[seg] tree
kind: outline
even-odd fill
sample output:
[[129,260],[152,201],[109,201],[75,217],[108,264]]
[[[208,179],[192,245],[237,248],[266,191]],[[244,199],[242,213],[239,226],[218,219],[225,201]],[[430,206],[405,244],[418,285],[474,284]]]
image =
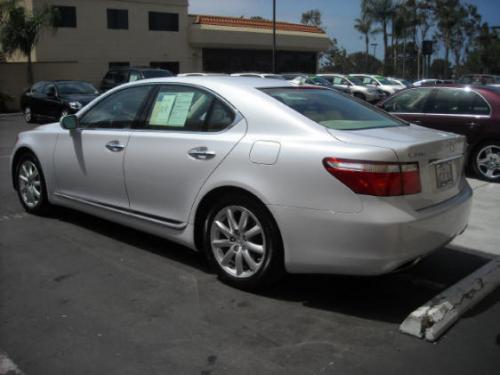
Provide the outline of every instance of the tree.
[[302,13],[301,19],[301,23],[305,25],[309,25],[314,26],[321,28],[323,28],[322,23],[322,17],[321,12],[317,9],[313,9]]
[[438,39],[442,39],[445,51],[445,57],[444,74],[445,78],[449,78],[449,56],[453,41],[453,33],[462,16],[461,11],[460,0],[434,0],[434,13],[437,24],[438,31],[436,35]]
[[396,10],[394,0],[366,0],[365,4],[367,14],[371,16],[373,20],[381,25],[381,30],[383,34],[384,52],[384,72],[387,72],[388,66],[388,27],[391,21]]
[[57,15],[56,11],[49,6],[45,6],[34,9],[32,14],[28,13],[24,7],[16,5],[11,1],[9,6],[2,11],[3,25],[0,31],[0,43],[4,52],[9,56],[19,50],[27,59],[27,79],[29,84],[33,84],[34,80],[33,73],[31,53],[44,29],[52,26]]
[[322,66],[320,70],[323,72],[350,73],[353,71],[352,63],[348,58],[347,51],[342,47],[338,46],[338,42],[334,37],[330,41],[330,46],[328,50],[323,53],[322,60]]
[[435,59],[432,63],[430,68],[431,76],[434,78],[447,78],[447,72],[451,69],[449,61],[447,61],[444,59]]
[[362,10],[362,14],[361,18],[356,18],[354,28],[364,36],[365,46],[365,68],[368,72],[368,60],[369,52],[370,34],[372,31],[372,20],[367,13]]

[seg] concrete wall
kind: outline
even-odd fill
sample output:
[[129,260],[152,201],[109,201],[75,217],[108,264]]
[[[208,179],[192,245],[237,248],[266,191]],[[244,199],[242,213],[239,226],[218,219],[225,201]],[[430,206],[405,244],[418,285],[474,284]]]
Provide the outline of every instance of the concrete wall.
[[[8,95],[13,99],[6,103],[8,110],[18,110],[20,97],[25,89],[29,87],[27,80],[27,63],[0,63],[0,94]],[[75,77],[79,64],[75,62],[57,62],[55,63],[33,63],[33,69],[35,81],[43,80],[70,79]]]

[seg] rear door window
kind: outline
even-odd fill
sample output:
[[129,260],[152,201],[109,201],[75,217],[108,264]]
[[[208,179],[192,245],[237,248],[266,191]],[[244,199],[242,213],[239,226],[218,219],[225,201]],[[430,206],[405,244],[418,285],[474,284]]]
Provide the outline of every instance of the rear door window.
[[314,88],[299,88],[286,87],[282,88],[263,88],[261,90],[280,102],[286,105],[302,115],[327,128],[338,130],[354,130],[387,127],[405,126],[406,124],[384,113],[373,109],[369,106],[353,100],[341,94],[337,94],[334,90]]
[[426,111],[428,113],[435,114],[458,115],[490,115],[490,109],[487,103],[480,95],[469,89],[437,89],[436,92],[429,101]]

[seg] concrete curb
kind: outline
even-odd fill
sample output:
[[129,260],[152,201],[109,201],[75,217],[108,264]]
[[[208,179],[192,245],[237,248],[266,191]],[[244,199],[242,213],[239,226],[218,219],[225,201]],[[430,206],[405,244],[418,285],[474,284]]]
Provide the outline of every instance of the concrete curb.
[[410,314],[398,328],[401,332],[434,342],[454,323],[465,313],[500,285],[500,257],[497,257],[468,276],[446,290]]

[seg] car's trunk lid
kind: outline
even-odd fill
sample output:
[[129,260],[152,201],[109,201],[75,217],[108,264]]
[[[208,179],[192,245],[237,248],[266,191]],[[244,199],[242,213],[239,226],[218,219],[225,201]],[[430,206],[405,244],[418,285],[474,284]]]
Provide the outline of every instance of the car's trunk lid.
[[432,206],[451,198],[459,193],[462,187],[464,155],[466,147],[465,137],[450,133],[437,131],[414,125],[406,126],[345,131],[328,130],[334,137],[343,142],[360,145],[367,145],[388,148],[392,149],[400,162],[418,162],[419,166],[421,182],[421,193],[409,195],[403,197],[413,209],[419,210]]

